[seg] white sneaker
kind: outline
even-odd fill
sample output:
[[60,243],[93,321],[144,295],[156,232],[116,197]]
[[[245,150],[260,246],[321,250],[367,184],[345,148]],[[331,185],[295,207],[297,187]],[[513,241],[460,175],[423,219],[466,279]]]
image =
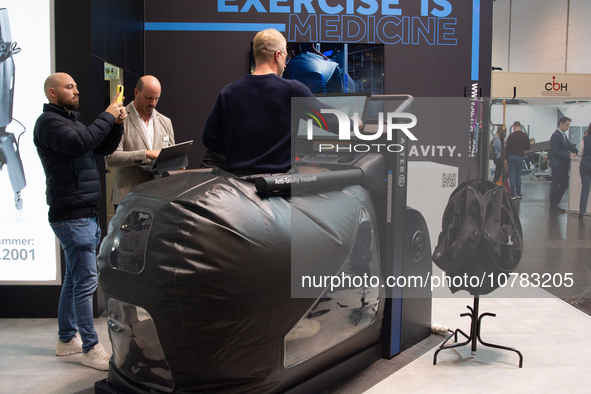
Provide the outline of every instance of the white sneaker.
[[81,361],[83,365],[103,371],[108,371],[109,367],[109,360],[111,356],[104,348],[101,343],[97,343],[88,353],[84,353]]
[[72,338],[69,342],[63,342],[58,339],[57,345],[55,353],[58,356],[65,356],[82,352],[82,342],[77,333],[76,336]]
[[319,321],[308,319],[307,318],[302,320],[289,332],[285,338],[285,341],[292,341],[298,339],[306,338],[310,337],[314,335],[320,330],[320,325]]

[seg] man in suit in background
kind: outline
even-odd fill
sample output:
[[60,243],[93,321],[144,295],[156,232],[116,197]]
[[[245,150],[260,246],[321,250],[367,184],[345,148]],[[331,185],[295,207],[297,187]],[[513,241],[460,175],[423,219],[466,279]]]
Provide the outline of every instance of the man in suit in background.
[[163,147],[174,145],[175,141],[171,119],[161,114],[155,109],[159,100],[161,92],[161,86],[158,80],[152,76],[143,76],[138,81],[134,90],[135,99],[126,108],[128,115],[124,123],[124,133],[117,150],[106,158],[107,166],[115,168],[112,202],[117,206],[132,188],[142,183],[154,179],[155,173],[146,170],[140,166],[155,161]]
[[550,157],[550,166],[552,169],[552,178],[549,197],[550,203],[550,210],[559,213],[563,213],[566,211],[558,206],[563,195],[569,185],[569,175],[570,159],[577,156],[577,149],[568,139],[565,133],[570,128],[571,119],[567,117],[562,117],[559,121],[558,129],[552,135],[550,141],[551,148]]

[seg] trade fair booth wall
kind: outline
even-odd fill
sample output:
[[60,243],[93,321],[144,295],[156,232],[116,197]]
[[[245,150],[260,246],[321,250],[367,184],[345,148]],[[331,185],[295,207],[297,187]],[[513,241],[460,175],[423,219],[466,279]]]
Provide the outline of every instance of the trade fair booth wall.
[[[25,185],[20,192],[23,208],[15,211],[13,190],[15,185],[9,175],[12,162],[3,166],[0,175],[2,190],[0,231],[4,252],[0,265],[0,317],[21,318],[45,318],[56,317],[64,266],[59,245],[47,220],[48,209],[45,199],[45,176],[33,142],[33,131],[35,122],[47,100],[43,91],[43,83],[49,74],[56,71],[69,73],[77,83],[80,94],[80,121],[88,126],[107,106],[106,63],[117,65],[125,76],[124,81],[127,100],[132,99],[135,82],[144,72],[144,2],[140,0],[110,1],[60,1],[34,0],[26,2],[7,0],[0,5],[6,12],[2,22],[2,38],[9,48],[14,45],[21,50],[3,61],[3,111],[10,109],[15,116],[5,129],[19,141],[12,145],[19,155],[22,165]],[[99,219],[103,237],[107,232],[106,207],[111,198],[103,198]],[[95,295],[94,304],[96,317],[103,311],[102,294]],[[101,157],[96,160],[102,179],[102,186],[105,191],[105,165]],[[7,65],[11,60],[14,65],[11,73],[7,73]],[[10,107],[4,99],[10,97]]]
[[[527,169],[530,173],[530,179],[543,181],[551,178],[551,170],[549,166],[550,137],[557,127],[560,119],[565,116],[571,119],[570,126],[566,134],[570,142],[578,148],[591,122],[591,78],[590,74],[566,73],[516,72],[494,71],[492,75],[492,83],[491,88],[493,97],[507,97],[514,94],[515,98],[506,101],[506,109],[503,115],[502,101],[498,100],[491,107],[491,135],[497,131],[505,116],[509,135],[513,130],[513,121],[519,121],[522,125],[522,129],[530,138],[532,149],[526,153]],[[570,177],[568,211],[579,211],[579,204],[581,193],[581,179],[579,175],[580,158],[572,158],[571,163],[571,174],[577,174]]]
[[[495,98],[507,98],[505,115],[508,131],[512,132],[512,125],[514,121],[520,121],[524,132],[537,143],[549,141],[552,134],[556,129],[558,119],[563,116],[571,118],[571,125],[567,133],[570,141],[578,146],[584,133],[591,122],[590,104],[591,76],[585,74],[506,72],[502,71],[494,71],[492,75],[491,96]],[[491,110],[491,123],[496,126],[502,123],[503,112],[502,105],[494,105]],[[494,126],[490,132],[496,131]]]
[[[351,52],[342,70],[354,78],[357,71],[365,78],[372,69],[379,68],[383,74],[383,88],[381,94],[409,94],[416,98],[460,98],[476,95],[490,97],[491,44],[492,40],[492,0],[462,1],[335,1],[331,2],[317,1],[203,1],[179,0],[173,8],[167,2],[150,0],[145,2],[145,72],[159,76],[164,90],[158,107],[162,113],[172,116],[178,140],[200,139],[203,126],[220,89],[251,71],[250,48],[256,32],[268,27],[275,27],[284,34],[289,46],[301,43],[319,43],[322,51],[343,50],[342,45],[362,47],[367,52],[376,47],[383,49],[383,57],[369,61]],[[420,119],[416,127],[418,141],[411,142],[416,150],[409,151],[409,161],[430,161],[462,168],[462,175],[472,165],[475,169],[474,148],[470,146],[469,132],[471,119],[469,113],[460,116],[451,123],[444,119],[425,126],[426,120]],[[198,144],[190,154],[190,163],[197,166],[206,149]],[[444,151],[439,151],[438,146],[446,146]]]
[[[248,73],[252,68],[250,48],[255,32],[271,26],[284,33],[291,48],[303,48],[311,44],[324,50],[344,53],[342,64],[351,89],[341,93],[366,93],[376,97],[400,94],[415,97],[414,111],[418,120],[413,132],[417,137],[414,141],[408,133],[395,140],[404,149],[395,155],[382,152],[388,170],[393,172],[388,184],[392,191],[398,185],[405,192],[396,194],[393,210],[386,212],[390,221],[398,223],[398,228],[379,232],[383,249],[394,253],[381,262],[392,272],[403,272],[404,260],[405,218],[420,227],[423,234],[438,232],[422,225],[421,205],[428,206],[430,201],[413,201],[413,206],[406,209],[406,187],[420,188],[426,186],[407,178],[412,161],[434,163],[437,171],[444,176],[443,185],[450,190],[477,165],[475,100],[490,94],[490,48],[492,24],[492,2],[476,0],[471,2],[426,0],[411,3],[346,1],[329,5],[325,2],[280,2],[224,0],[220,1],[176,1],[173,8],[168,1],[59,1],[53,10],[55,70],[70,73],[81,89],[81,121],[88,123],[105,107],[104,77],[105,61],[122,69],[125,91],[132,92],[137,78],[144,74],[156,75],[162,83],[163,91],[158,110],[173,119],[177,141],[201,140],[201,130],[217,94],[222,87]],[[14,300],[9,307],[3,302],[2,317],[55,317],[61,272],[57,272],[55,279],[42,286],[28,283],[1,285],[2,298]],[[400,293],[390,295],[399,299],[397,306],[392,302],[384,320],[392,327],[384,341],[391,342],[383,354],[391,356],[419,339],[404,340],[404,320],[412,319],[411,306],[405,307]],[[429,100],[459,99],[463,104],[459,111],[446,112]],[[205,150],[200,143],[189,155],[189,168],[198,168]],[[367,351],[375,338],[347,352]],[[102,313],[102,294],[96,294],[96,314]],[[372,83],[367,87],[362,81],[370,71]],[[415,238],[411,237],[423,249],[426,244],[424,238]],[[108,233],[104,214],[101,219],[104,236]],[[428,318],[420,323],[425,333],[429,323]],[[383,216],[385,207],[378,204],[376,211]],[[55,265],[55,259],[50,255],[42,257]],[[38,217],[39,224],[47,225],[43,217]],[[428,223],[438,220],[430,213]],[[452,168],[444,173],[439,166]],[[16,234],[2,239],[18,239]],[[23,104],[15,100],[15,107]]]
[[[172,119],[177,142],[201,140],[201,131],[220,89],[252,70],[251,45],[255,32],[271,26],[285,34],[290,50],[309,48],[339,54],[345,83],[350,88],[337,93],[365,95],[377,98],[403,94],[414,99],[412,110],[417,121],[410,133],[393,133],[381,146],[399,146],[402,150],[363,151],[332,155],[323,161],[309,151],[301,152],[313,166],[321,165],[330,172],[358,169],[375,183],[341,185],[322,199],[341,201],[343,196],[352,197],[351,211],[365,212],[354,226],[337,221],[320,222],[319,228],[340,229],[344,244],[356,250],[369,222],[374,227],[375,245],[367,250],[380,250],[379,264],[353,272],[377,269],[380,276],[430,272],[431,239],[441,229],[432,199],[445,201],[460,179],[477,172],[477,136],[488,120],[477,100],[490,95],[490,63],[492,23],[492,0],[424,0],[413,2],[354,1],[324,2],[220,0],[167,2],[154,0],[88,1],[65,0],[53,5],[53,66],[44,72],[61,71],[71,74],[80,86],[82,122],[89,124],[105,107],[105,62],[121,70],[129,104],[137,77],[148,73],[157,76],[163,86],[158,110]],[[194,366],[185,365],[183,352],[204,347],[203,337],[189,337],[188,343],[175,342],[176,331],[189,329],[183,323],[198,303],[199,294],[215,295],[220,289],[202,288],[201,264],[179,257],[178,266],[166,268],[167,262],[149,266],[143,277],[124,290],[121,285],[136,267],[129,265],[129,254],[143,237],[127,230],[152,228],[147,218],[160,217],[153,227],[161,246],[150,243],[151,256],[168,256],[170,246],[183,244],[173,237],[184,234],[194,236],[192,230],[180,231],[184,223],[215,223],[228,220],[209,205],[204,210],[201,198],[225,190],[224,198],[249,207],[243,211],[260,211],[280,218],[287,200],[281,196],[269,199],[254,191],[253,186],[225,177],[189,173],[162,179],[131,194],[107,231],[105,214],[101,214],[101,227],[110,245],[101,247],[101,285],[107,294],[95,294],[95,311],[98,316],[107,305],[114,356],[109,377],[122,389],[140,392],[155,389],[166,392],[216,386],[221,392],[227,389],[269,392],[292,390],[296,387],[311,393],[382,357],[391,357],[430,334],[430,295],[390,291],[369,297],[362,288],[361,309],[352,310],[361,317],[352,326],[369,317],[367,328],[310,356],[314,343],[296,346],[291,354],[294,359],[279,363],[282,353],[269,365],[253,363],[229,380],[214,367],[197,381],[192,380]],[[12,301],[2,304],[2,317],[55,317],[61,278],[59,268],[51,281],[1,281],[1,297]],[[289,335],[321,303],[333,297],[293,297],[277,287],[275,296],[291,305],[282,313],[282,329],[267,338],[274,349],[289,348]],[[255,271],[251,288],[234,287],[232,297],[248,301],[258,282],[267,283],[275,272],[286,278],[289,256],[280,255],[281,269]],[[265,300],[250,299],[241,309],[255,328],[269,311],[259,310]],[[435,194],[416,192],[434,187],[408,177],[412,173],[436,176]],[[205,148],[198,142],[189,155],[189,169],[199,168]],[[261,231],[256,225],[230,231],[244,240]],[[206,317],[223,325],[243,324],[215,314],[223,311],[211,309]],[[285,243],[284,223],[275,220],[277,247]],[[164,271],[188,274],[186,284],[160,275]],[[230,267],[225,278],[237,281],[244,266]],[[202,250],[198,244],[190,256],[202,256],[211,243],[205,238]],[[337,364],[339,373],[316,384],[321,369],[326,377]],[[148,363],[149,371],[135,376],[135,366]],[[234,345],[238,345],[251,332],[239,330]],[[307,216],[315,217],[315,210],[330,211],[315,203]],[[55,266],[55,256],[46,254],[38,257]],[[19,234],[3,235],[3,240],[26,239]],[[108,258],[109,251],[121,251],[121,260]],[[181,266],[187,262],[189,267],[201,266],[193,275]],[[239,283],[215,282],[228,290]],[[23,166],[28,174],[28,157],[23,148]],[[134,201],[147,211],[133,213]],[[42,214],[37,219],[39,226],[48,226]],[[440,103],[459,103],[450,111]],[[45,183],[41,175],[27,185]],[[171,314],[171,307],[186,310],[179,315]],[[207,368],[199,359],[197,372]],[[412,170],[412,162],[427,163]],[[294,204],[306,211],[306,202]],[[407,202],[407,194],[420,197]],[[197,330],[198,320],[189,324]],[[15,108],[24,102],[14,101]]]
[[[364,64],[362,54],[351,54],[357,77],[361,78],[374,68],[383,74],[381,94],[409,94],[415,97],[415,109],[424,111],[413,131],[419,140],[409,142],[407,158],[411,164],[421,162],[420,173],[434,169],[434,177],[447,179],[437,189],[444,202],[458,180],[476,172],[476,146],[469,133],[474,131],[474,104],[470,103],[457,114],[437,108],[429,102],[418,106],[419,98],[469,98],[489,95],[492,22],[492,1],[416,1],[403,3],[371,1],[308,2],[284,1],[280,2],[233,0],[175,1],[173,8],[169,2],[154,0],[98,0],[49,2],[37,0],[37,7],[27,9],[17,1],[6,1],[12,24],[12,40],[21,43],[22,52],[14,56],[14,111],[27,113],[27,130],[31,131],[45,99],[40,89],[45,75],[53,71],[69,72],[80,86],[81,122],[88,124],[106,107],[104,73],[105,62],[117,66],[123,74],[127,103],[133,99],[133,89],[139,75],[154,74],[162,81],[163,94],[157,109],[172,119],[178,141],[200,140],[203,126],[217,94],[222,87],[249,72],[251,67],[250,48],[255,32],[271,26],[283,32],[290,45],[304,42],[331,45],[358,45],[357,52],[378,46],[384,57],[376,59],[370,56]],[[13,260],[3,260],[5,273],[20,268],[25,273],[20,276],[2,273],[0,280],[0,296],[12,302],[1,305],[0,317],[52,317],[56,314],[63,264],[57,244],[45,219],[44,178],[32,141],[32,133],[23,133],[20,152],[27,183],[22,192],[24,199],[23,217],[29,215],[36,223],[19,226],[19,221],[2,227],[4,245],[14,244],[15,240],[31,239],[30,228],[44,229],[45,233],[33,241],[36,264],[50,266],[50,278],[30,278],[28,273],[39,271],[24,262],[18,252]],[[417,180],[408,179],[409,194],[424,197],[415,208],[430,211],[427,220],[433,238],[439,232],[440,224],[432,203],[419,191],[426,186]],[[198,168],[204,151],[202,144],[195,143],[189,154],[189,168]],[[107,233],[106,205],[110,204],[108,196],[102,201],[101,228],[103,236]],[[9,188],[10,182],[6,171],[0,171],[0,181]],[[29,40],[46,45],[44,50],[30,48]],[[38,14],[43,23],[28,24],[32,14]],[[17,122],[12,122],[6,130],[18,135]],[[30,53],[47,53],[40,58],[29,58]],[[23,92],[38,92],[34,101]],[[13,193],[4,193],[10,207]],[[39,209],[39,213],[30,211],[33,205]],[[43,242],[52,246],[42,249]]]

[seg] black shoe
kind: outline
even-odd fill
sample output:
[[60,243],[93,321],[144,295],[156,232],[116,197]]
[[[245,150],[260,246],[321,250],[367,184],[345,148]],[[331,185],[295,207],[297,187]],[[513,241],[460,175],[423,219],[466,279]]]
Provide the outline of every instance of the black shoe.
[[584,217],[584,213],[580,212],[578,216],[579,219],[583,219]]
[[550,211],[553,211],[559,213],[563,213],[567,212],[563,209],[557,206],[555,207],[550,207]]
[[523,195],[521,194],[517,194],[516,197],[518,199],[523,199]]

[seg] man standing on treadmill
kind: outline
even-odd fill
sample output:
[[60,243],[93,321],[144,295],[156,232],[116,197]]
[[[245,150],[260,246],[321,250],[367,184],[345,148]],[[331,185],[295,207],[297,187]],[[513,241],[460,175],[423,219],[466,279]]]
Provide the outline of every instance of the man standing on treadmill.
[[[224,170],[240,175],[271,173],[283,173],[290,170],[292,153],[291,126],[291,97],[314,97],[308,87],[296,80],[287,80],[281,77],[289,60],[286,40],[280,32],[274,29],[267,29],[256,34],[253,43],[253,50],[256,66],[254,72],[225,87],[219,94],[207,121],[202,137],[205,147],[218,156],[225,157]],[[319,108],[331,108],[315,100]]]

